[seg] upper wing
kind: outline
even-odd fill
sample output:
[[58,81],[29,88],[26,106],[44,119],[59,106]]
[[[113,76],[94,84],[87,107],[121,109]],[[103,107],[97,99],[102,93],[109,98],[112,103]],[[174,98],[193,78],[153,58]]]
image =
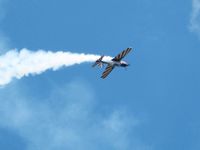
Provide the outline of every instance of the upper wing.
[[103,78],[103,79],[107,77],[110,72],[114,69],[114,66],[108,65],[102,75],[101,78]]
[[114,61],[120,61],[130,52],[132,48],[127,48],[127,49],[122,51],[122,52],[112,59]]

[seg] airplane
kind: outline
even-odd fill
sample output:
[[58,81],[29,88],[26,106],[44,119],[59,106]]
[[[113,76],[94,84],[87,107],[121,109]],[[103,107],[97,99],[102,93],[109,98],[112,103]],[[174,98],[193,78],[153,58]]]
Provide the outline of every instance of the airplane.
[[132,48],[128,48],[124,50],[112,59],[108,61],[103,61],[103,59],[104,55],[103,55],[97,60],[96,61],[92,66],[93,67],[95,67],[97,64],[99,67],[103,67],[104,64],[107,64],[107,66],[105,70],[102,74],[101,78],[104,78],[102,79],[106,78],[115,67],[125,67],[125,68],[130,65],[126,62],[121,60],[132,50]]

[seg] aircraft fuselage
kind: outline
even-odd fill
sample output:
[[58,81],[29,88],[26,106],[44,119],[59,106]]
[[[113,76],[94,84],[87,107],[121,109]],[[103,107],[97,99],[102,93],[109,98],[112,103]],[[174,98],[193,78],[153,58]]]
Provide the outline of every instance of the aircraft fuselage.
[[112,61],[100,61],[104,64],[105,64],[113,66],[122,67],[126,67],[130,65],[126,62],[124,61],[114,61],[110,60]]

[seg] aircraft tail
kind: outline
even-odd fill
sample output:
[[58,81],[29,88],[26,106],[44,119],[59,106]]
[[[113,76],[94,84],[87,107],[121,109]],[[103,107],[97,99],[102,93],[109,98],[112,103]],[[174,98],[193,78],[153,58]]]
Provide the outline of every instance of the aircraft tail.
[[104,66],[103,65],[102,60],[104,56],[103,54],[97,61],[96,59],[96,62],[91,66],[94,67],[97,65],[100,67]]

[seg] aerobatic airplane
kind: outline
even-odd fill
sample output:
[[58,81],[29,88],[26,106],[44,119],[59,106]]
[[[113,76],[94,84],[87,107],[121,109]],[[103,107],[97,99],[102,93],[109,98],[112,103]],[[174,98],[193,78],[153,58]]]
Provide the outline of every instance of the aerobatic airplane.
[[115,57],[109,61],[103,61],[104,54],[103,56],[102,56],[97,60],[96,61],[92,66],[93,67],[95,67],[97,64],[99,67],[103,67],[104,64],[107,64],[107,66],[101,77],[102,79],[103,77],[103,79],[107,77],[112,70],[116,67],[126,67],[130,65],[126,62],[121,60],[131,51],[132,48],[128,48],[124,50],[119,54]]

